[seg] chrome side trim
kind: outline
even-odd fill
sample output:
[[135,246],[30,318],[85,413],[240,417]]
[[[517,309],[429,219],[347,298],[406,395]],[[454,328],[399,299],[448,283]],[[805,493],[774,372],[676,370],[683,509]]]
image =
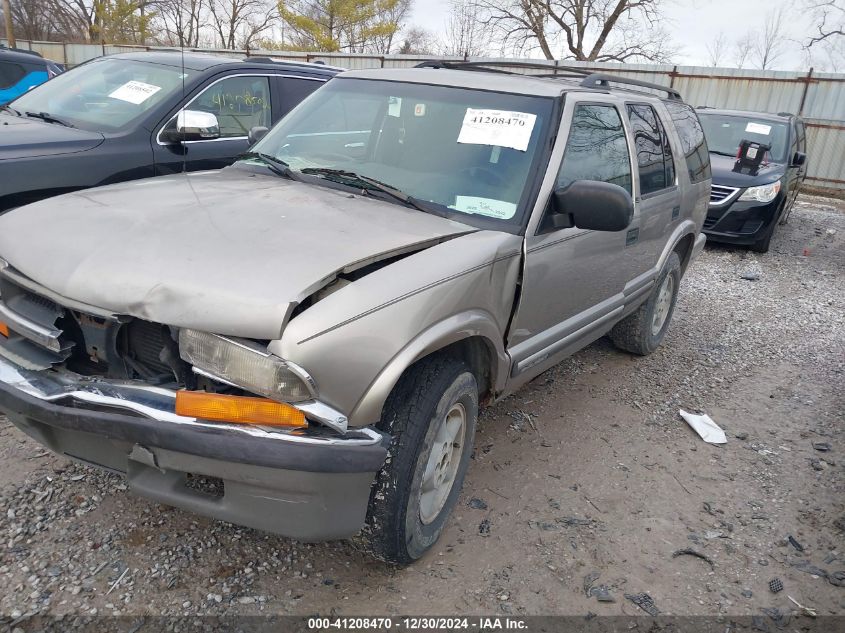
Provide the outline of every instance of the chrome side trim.
[[134,412],[159,421],[162,425],[162,432],[166,432],[168,424],[201,428],[210,428],[236,436],[246,435],[271,441],[288,442],[297,444],[359,446],[379,444],[384,437],[375,430],[364,427],[349,430],[345,437],[322,437],[298,435],[267,427],[206,422],[195,418],[177,415],[175,411],[175,391],[134,381],[109,380],[83,376],[64,370],[29,371],[0,357],[0,382],[37,399],[54,403],[65,399]]
[[314,401],[302,402],[293,404],[293,406],[305,413],[307,417],[314,419],[341,433],[346,434],[348,430],[348,418],[340,412],[319,401],[315,400]]
[[59,338],[62,333],[59,329],[45,327],[24,317],[10,308],[0,299],[0,320],[4,321],[12,331],[26,339],[56,353],[60,353],[63,351]]

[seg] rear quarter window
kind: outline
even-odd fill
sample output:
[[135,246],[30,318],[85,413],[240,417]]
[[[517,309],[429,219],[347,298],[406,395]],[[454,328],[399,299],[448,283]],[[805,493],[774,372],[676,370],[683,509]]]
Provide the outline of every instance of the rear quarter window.
[[681,142],[690,180],[694,184],[711,178],[711,170],[708,150],[703,128],[696,113],[693,108],[686,104],[670,101],[664,102],[669,112]]
[[4,89],[9,88],[17,84],[27,73],[23,66],[19,64],[8,62],[4,62],[0,61],[0,89]]

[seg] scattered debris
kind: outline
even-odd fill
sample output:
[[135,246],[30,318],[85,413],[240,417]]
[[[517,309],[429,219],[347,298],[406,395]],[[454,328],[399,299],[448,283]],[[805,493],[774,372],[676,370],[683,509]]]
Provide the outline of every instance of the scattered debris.
[[755,271],[747,271],[740,274],[740,279],[751,281],[755,281],[760,279],[760,273]]
[[830,583],[831,584],[838,587],[845,587],[845,571],[837,571],[828,575],[827,578]]
[[773,620],[777,628],[783,628],[788,625],[791,619],[790,614],[781,612],[778,608],[761,608],[761,611],[767,615]]
[[750,590],[741,590],[741,595],[746,598],[750,598],[749,599],[753,597],[753,592]]
[[735,434],[735,438],[739,440],[743,441],[748,439],[749,435],[747,432],[740,432]]
[[610,593],[608,587],[604,585],[600,585],[591,589],[591,595],[596,598],[600,602],[606,602],[611,603],[615,602],[615,600]]
[[802,605],[793,598],[787,594],[787,598],[792,602],[806,615],[813,618],[817,617],[817,614],[815,610],[811,608]]
[[804,547],[792,536],[790,534],[787,538],[788,541],[797,551],[802,552],[804,551]]
[[130,568],[126,567],[123,572],[118,578],[112,585],[106,593],[106,595],[110,594],[120,583],[126,575],[128,573],[129,569]]
[[769,588],[772,593],[777,593],[783,590],[784,587],[782,581],[778,578],[774,578],[768,582]]
[[632,602],[651,616],[657,616],[660,612],[654,603],[651,597],[647,593],[631,594],[625,593],[624,597]]
[[491,524],[489,520],[485,518],[480,522],[478,529],[478,533],[483,536],[486,536],[490,534]]
[[812,445],[815,450],[821,452],[829,452],[831,449],[831,445],[827,442],[814,442]]
[[592,524],[592,520],[588,519],[584,519],[576,517],[566,517],[559,519],[557,521],[570,526],[588,526]]
[[811,564],[805,560],[790,563],[794,568],[805,573],[816,576],[825,578],[827,579],[829,575],[827,571]]
[[590,597],[593,583],[600,577],[600,573],[596,571],[593,571],[584,576],[583,583],[583,587],[586,597]]
[[723,430],[706,414],[700,415],[691,414],[683,410],[678,410],[681,416],[698,434],[705,442],[715,444],[723,444],[727,442],[726,436]]
[[473,497],[469,500],[468,505],[469,507],[474,509],[487,510],[488,506],[486,502],[481,499],[476,497]]
[[716,568],[714,562],[707,556],[697,551],[690,548],[684,548],[676,551],[672,553],[672,558],[674,558],[685,555],[692,556],[700,559],[708,563],[712,568]]

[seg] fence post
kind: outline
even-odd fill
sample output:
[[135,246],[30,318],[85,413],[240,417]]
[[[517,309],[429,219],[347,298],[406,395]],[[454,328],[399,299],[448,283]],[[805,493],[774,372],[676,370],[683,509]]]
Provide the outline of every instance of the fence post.
[[799,116],[803,114],[805,103],[814,69],[811,67],[808,72],[806,77],[804,80],[804,86],[798,113]]

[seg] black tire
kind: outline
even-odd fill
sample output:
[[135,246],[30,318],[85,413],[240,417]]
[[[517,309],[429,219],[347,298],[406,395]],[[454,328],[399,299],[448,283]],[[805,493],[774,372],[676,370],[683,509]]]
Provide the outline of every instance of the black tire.
[[767,253],[770,248],[772,238],[778,222],[776,218],[767,229],[763,237],[750,245],[749,249],[754,252],[763,253]]
[[[418,560],[437,541],[457,500],[470,461],[478,413],[478,389],[475,377],[464,363],[452,358],[435,356],[421,361],[404,374],[388,399],[379,428],[392,435],[393,440],[385,466],[377,476],[370,498],[365,534],[370,548],[377,557],[389,562],[404,564]],[[453,456],[456,466],[453,482],[441,508],[425,523],[421,517],[421,486],[440,425],[458,405],[465,411],[460,457]],[[435,504],[428,509],[435,509],[440,504]]]
[[[681,265],[679,256],[674,251],[669,256],[657,279],[653,289],[646,302],[634,312],[615,325],[611,331],[610,336],[615,345],[621,349],[637,355],[646,355],[652,353],[661,343],[670,324],[676,302],[681,279]],[[671,300],[664,320],[658,331],[654,332],[652,328],[657,302],[665,280],[670,275],[673,281]]]

